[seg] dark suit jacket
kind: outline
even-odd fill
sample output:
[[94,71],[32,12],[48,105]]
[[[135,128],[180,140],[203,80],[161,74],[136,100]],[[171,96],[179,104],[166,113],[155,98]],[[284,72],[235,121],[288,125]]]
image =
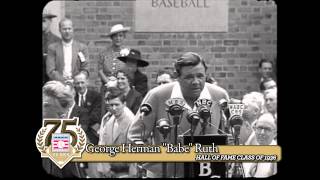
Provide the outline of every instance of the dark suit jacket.
[[[96,132],[93,131],[95,130],[91,128],[94,124],[98,123],[100,126],[101,118],[101,95],[97,92],[93,90],[88,89],[85,99],[86,99],[85,104],[83,107],[88,110],[88,126],[87,135],[92,143],[95,144],[99,143],[98,142],[98,137]],[[78,93],[77,93],[75,97],[75,102],[78,103],[79,98]]]
[[140,92],[143,97],[145,96],[148,91],[148,79],[146,75],[142,73],[138,70],[135,73],[134,78],[132,84],[137,91]]
[[133,113],[133,115],[134,113],[135,115],[138,110],[140,106],[143,99],[142,95],[139,92],[132,88],[129,92],[126,97],[126,105]]
[[[64,65],[64,61],[63,46],[62,41],[60,41],[49,45],[48,49],[48,53],[46,63],[47,76],[48,75],[51,81],[52,80],[64,81],[63,74]],[[72,47],[72,76],[73,76],[81,71],[85,71],[87,74],[89,73],[88,68],[88,49],[86,45],[75,40],[73,40]],[[82,52],[85,57],[85,61],[81,63],[78,53]]]

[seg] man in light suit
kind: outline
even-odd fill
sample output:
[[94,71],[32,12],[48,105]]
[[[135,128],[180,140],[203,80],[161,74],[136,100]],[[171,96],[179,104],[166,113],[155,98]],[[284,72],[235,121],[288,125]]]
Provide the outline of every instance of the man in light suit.
[[[211,113],[211,125],[206,126],[205,134],[218,134],[218,128],[220,124],[221,117],[220,116],[221,109],[218,102],[222,99],[229,101],[229,97],[226,91],[217,85],[206,83],[206,71],[207,67],[205,62],[201,56],[196,53],[189,52],[182,55],[175,63],[175,67],[178,77],[177,81],[159,86],[149,91],[143,101],[142,104],[146,103],[152,106],[152,111],[143,118],[140,118],[141,114],[140,111],[136,114],[135,119],[130,128],[128,136],[129,140],[137,144],[141,144],[146,143],[146,140],[153,134],[155,144],[160,146],[164,139],[162,135],[156,126],[158,120],[164,118],[168,118],[166,110],[166,101],[171,98],[181,98],[185,103],[183,107],[185,109],[180,120],[178,128],[178,135],[177,139],[178,143],[184,140],[178,136],[184,134],[189,135],[187,133],[191,126],[187,119],[189,112],[197,109],[193,103],[199,99],[208,99],[213,102],[210,109]],[[143,166],[147,171],[147,177],[162,177],[163,172],[162,171],[161,163],[148,163]],[[176,174],[174,174],[174,167],[173,163],[167,163],[167,177],[172,177],[176,175],[176,177],[184,177],[183,172],[184,172],[183,163],[177,163]],[[174,128],[172,128],[165,141],[174,144],[175,138]],[[200,123],[197,123],[194,131],[194,135],[199,135],[201,130]],[[173,124],[172,117],[169,122]]]
[[[119,145],[128,143],[127,136],[129,127],[134,119],[134,115],[129,108],[125,107],[125,97],[119,90],[114,93],[106,93],[106,102],[109,106],[109,112],[106,113],[102,119],[99,134],[100,136],[99,141],[99,145]],[[99,163],[97,166],[97,170],[100,174],[100,177],[112,177],[116,178],[123,177],[128,177],[130,168],[130,165],[127,163]]]
[[72,80],[73,76],[81,71],[86,72],[89,76],[88,67],[88,49],[86,45],[77,41],[73,39],[74,34],[73,33],[73,27],[71,19],[62,19],[59,23],[59,30],[63,40],[49,45],[48,49],[48,53],[46,62],[46,66],[47,74],[51,80],[56,80],[64,82]]

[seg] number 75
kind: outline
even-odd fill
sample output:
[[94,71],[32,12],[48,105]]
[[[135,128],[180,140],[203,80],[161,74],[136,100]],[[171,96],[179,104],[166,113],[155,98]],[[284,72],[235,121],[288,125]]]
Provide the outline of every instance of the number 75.
[[77,139],[77,135],[75,131],[71,130],[67,130],[67,126],[77,126],[80,118],[76,117],[72,119],[44,119],[44,123],[43,127],[45,127],[49,125],[54,125],[50,130],[47,135],[45,141],[45,146],[49,146],[51,141],[52,135],[53,133],[57,133],[56,132],[61,125],[61,133],[68,133],[70,134],[72,138],[72,142],[71,145],[74,146],[76,145]]

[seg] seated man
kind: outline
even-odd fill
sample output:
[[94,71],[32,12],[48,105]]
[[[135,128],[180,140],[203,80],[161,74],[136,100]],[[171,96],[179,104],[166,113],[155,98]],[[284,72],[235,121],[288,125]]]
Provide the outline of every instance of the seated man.
[[206,78],[206,82],[213,84],[218,85],[218,83],[215,78],[209,75],[207,75]]
[[96,144],[98,143],[98,136],[97,132],[100,126],[101,114],[100,116],[101,110],[101,105],[100,94],[94,90],[88,89],[88,77],[86,73],[80,72],[74,76],[74,86],[76,93],[75,97],[75,101],[77,105],[84,108],[88,110],[89,121],[87,135],[91,143]]
[[260,92],[253,91],[249,93],[244,95],[243,98],[244,99],[252,99],[252,101],[254,101],[258,104],[260,111],[259,116],[266,112],[267,111],[265,107],[265,103],[264,94]]
[[277,89],[269,89],[264,92],[265,102],[265,106],[267,110],[267,112],[268,112],[272,114],[274,118],[276,123],[277,123]]
[[[43,87],[43,118],[68,118],[79,117],[79,123],[85,132],[87,131],[87,126],[88,118],[86,109],[80,108],[82,107],[77,106],[74,100],[74,88],[57,81],[48,81]],[[57,166],[49,159],[43,159],[43,166],[47,173],[59,177],[75,177],[82,178],[86,177],[84,168],[83,163],[72,163],[70,162],[61,169]]]
[[175,77],[173,72],[170,72],[174,70],[170,70],[169,68],[165,68],[163,69],[158,71],[156,79],[156,82],[158,86],[164,84],[169,83],[175,81]]
[[245,108],[242,115],[243,119],[244,120],[240,130],[240,144],[249,145],[255,144],[257,143],[255,138],[254,137],[254,131],[252,126],[255,121],[259,118],[260,114],[260,109],[258,103],[254,99],[249,96],[247,96],[245,95],[242,100],[243,104],[244,104]]
[[[266,114],[261,115],[259,119],[256,122],[254,127],[256,139],[258,144],[256,145],[277,145],[277,143],[275,139],[277,135],[277,127],[274,120],[273,116],[269,113],[264,113]],[[273,175],[277,173],[277,170],[276,163],[270,163],[265,162],[261,163],[243,163],[246,178],[247,177],[268,177]]]
[[[105,98],[106,102],[109,106],[109,111],[103,116],[99,132],[100,137],[99,138],[99,145],[119,145],[128,143],[127,138],[128,130],[130,126],[134,119],[134,115],[131,110],[126,107],[124,103],[125,99],[124,95],[119,91],[115,91],[112,93],[107,93]],[[97,163],[97,170],[101,177],[113,178],[128,177],[130,168],[131,167],[129,163]],[[129,174],[134,174],[133,172]]]
[[268,79],[270,80],[267,80],[263,82],[262,82],[264,89],[263,87],[263,91],[270,89],[272,89],[277,88],[277,84],[276,83],[273,79]]

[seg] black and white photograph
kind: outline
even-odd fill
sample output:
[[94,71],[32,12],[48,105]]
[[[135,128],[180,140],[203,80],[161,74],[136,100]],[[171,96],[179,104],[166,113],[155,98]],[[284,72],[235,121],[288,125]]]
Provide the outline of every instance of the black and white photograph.
[[[85,134],[85,143],[98,146],[130,144],[139,145],[161,145],[165,143],[176,145],[194,143],[205,145],[252,146],[278,146],[277,97],[277,53],[278,46],[277,37],[278,27],[277,2],[272,0],[111,0],[83,1],[50,1],[42,8],[42,119],[70,119],[77,118],[77,122]],[[278,175],[278,162],[148,162],[74,162],[68,162],[61,168],[48,158],[42,158],[42,170],[50,176],[64,178],[192,178],[200,177],[223,178],[269,177]],[[53,136],[45,140],[53,143],[53,139],[68,138],[65,134]],[[54,129],[63,132],[71,132],[62,122],[62,127]],[[72,132],[70,138],[82,137],[80,129],[77,135]],[[61,149],[68,148],[71,144],[58,144]],[[38,125],[46,126],[46,122],[39,122]]]

